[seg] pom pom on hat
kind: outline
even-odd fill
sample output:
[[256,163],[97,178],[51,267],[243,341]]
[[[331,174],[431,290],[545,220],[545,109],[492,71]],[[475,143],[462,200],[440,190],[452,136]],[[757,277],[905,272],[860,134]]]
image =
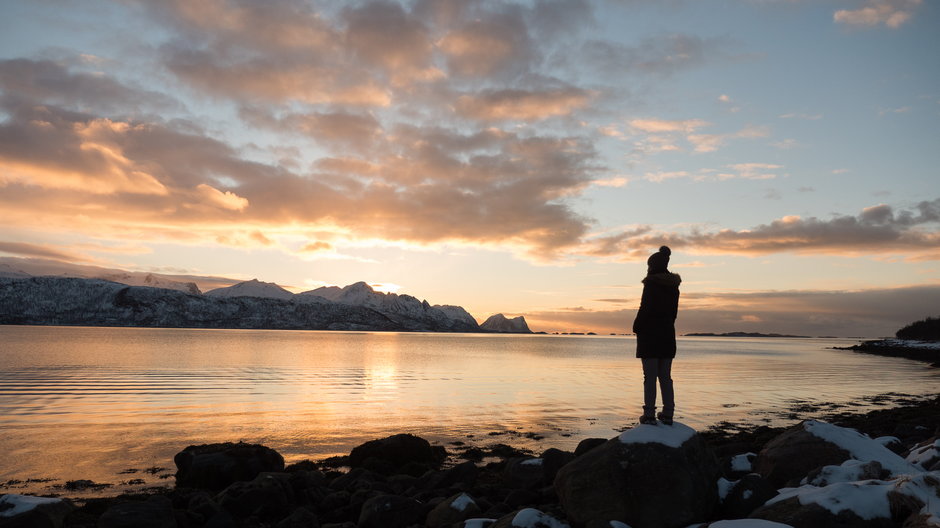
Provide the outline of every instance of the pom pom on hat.
[[669,263],[671,252],[670,248],[666,246],[661,246],[658,252],[650,256],[647,262],[648,264],[648,269],[650,273],[666,272]]

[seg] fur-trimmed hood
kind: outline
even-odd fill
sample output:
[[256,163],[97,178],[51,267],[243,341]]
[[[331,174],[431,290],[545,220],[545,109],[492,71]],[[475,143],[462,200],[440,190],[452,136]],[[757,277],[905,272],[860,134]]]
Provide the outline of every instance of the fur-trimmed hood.
[[669,272],[658,273],[649,275],[641,281],[645,284],[652,284],[677,288],[681,283],[681,277],[677,274]]

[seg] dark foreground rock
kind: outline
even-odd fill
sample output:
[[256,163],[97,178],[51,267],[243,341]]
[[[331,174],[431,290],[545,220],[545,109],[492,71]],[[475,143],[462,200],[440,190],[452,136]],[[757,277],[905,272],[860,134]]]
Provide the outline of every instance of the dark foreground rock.
[[828,465],[838,465],[850,458],[849,452],[834,444],[807,432],[802,423],[792,427],[766,445],[758,455],[755,466],[755,471],[768,479],[774,487],[779,488],[786,485],[793,486],[799,485],[799,481],[811,470]]
[[203,488],[213,490],[220,490],[235,482],[251,480],[263,471],[275,472],[284,470],[284,458],[273,449],[261,445],[242,443],[223,443],[189,446],[175,456],[174,461],[177,467],[176,482],[178,487]]
[[641,425],[593,449],[560,469],[555,480],[555,488],[569,519],[576,525],[584,525],[592,521],[622,521],[634,528],[680,528],[695,522],[707,521],[718,506],[717,482],[720,475],[718,463],[713,453],[695,431],[679,423],[672,426],[656,425]]

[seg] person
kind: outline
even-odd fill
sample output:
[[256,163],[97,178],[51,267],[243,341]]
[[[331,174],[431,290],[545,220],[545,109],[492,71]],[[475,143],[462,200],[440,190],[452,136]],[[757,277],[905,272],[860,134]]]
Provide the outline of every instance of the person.
[[[663,245],[658,251],[649,257],[647,275],[643,280],[643,291],[639,309],[633,325],[637,345],[636,357],[641,359],[644,377],[644,400],[643,413],[640,419],[640,424],[655,424],[657,419],[667,425],[672,425],[675,405],[673,383],[671,376],[672,363],[676,353],[675,322],[678,310],[680,275],[668,271],[671,249]],[[657,379],[662,397],[662,411],[656,416]]]

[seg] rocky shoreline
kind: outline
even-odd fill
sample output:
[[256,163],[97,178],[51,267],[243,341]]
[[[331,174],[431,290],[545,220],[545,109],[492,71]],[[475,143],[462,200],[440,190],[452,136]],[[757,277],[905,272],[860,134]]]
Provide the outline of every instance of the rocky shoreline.
[[402,434],[365,443],[344,456],[285,465],[282,456],[269,446],[236,443],[189,446],[175,455],[175,486],[115,497],[74,500],[8,494],[0,497],[0,527],[50,526],[57,527],[321,527],[325,528],[494,527],[671,527],[702,526],[729,527],[892,526],[908,528],[939,525],[940,488],[940,397],[902,399],[897,407],[860,414],[831,414],[783,428],[722,424],[699,433],[681,424],[631,427],[613,439],[584,439],[572,453],[552,448],[537,453],[503,444],[482,447],[458,442],[436,447],[417,436]]
[[857,352],[890,357],[897,357],[930,363],[932,367],[940,367],[940,342],[934,341],[924,341],[893,339],[883,339],[879,340],[871,340],[847,347],[833,347],[842,350],[852,350]]

